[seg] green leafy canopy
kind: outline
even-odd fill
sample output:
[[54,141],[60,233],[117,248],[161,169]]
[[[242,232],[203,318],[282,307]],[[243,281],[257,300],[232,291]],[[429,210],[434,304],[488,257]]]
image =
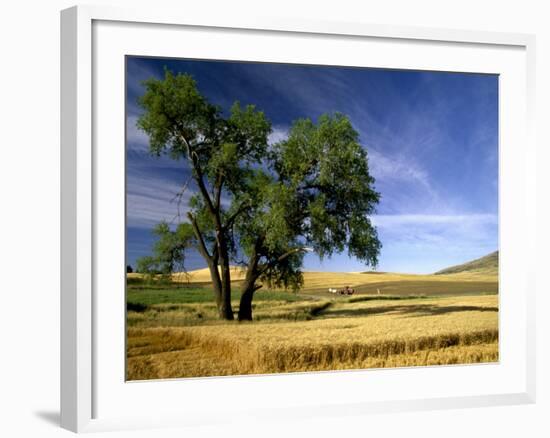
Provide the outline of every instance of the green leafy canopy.
[[137,264],[140,271],[145,262],[160,272],[171,272],[184,266],[186,249],[196,247],[209,263],[216,263],[226,255],[234,262],[247,266],[252,279],[280,287],[299,288],[303,282],[301,269],[305,250],[313,251],[321,257],[328,257],[344,251],[368,265],[376,266],[381,247],[376,230],[370,219],[380,198],[374,187],[375,182],[369,171],[367,153],[348,117],[340,113],[324,114],[315,122],[307,118],[295,120],[286,139],[274,144],[267,142],[272,127],[265,114],[253,105],[243,106],[236,101],[226,114],[218,107],[209,103],[199,91],[193,78],[187,74],[174,74],[167,69],[163,79],[152,78],[144,82],[146,91],[139,102],[144,111],[136,125],[149,136],[150,153],[155,156],[166,154],[177,160],[186,160],[190,165],[197,190],[188,205],[188,222],[182,222],[173,230],[164,222],[155,229],[157,239],[152,256]]

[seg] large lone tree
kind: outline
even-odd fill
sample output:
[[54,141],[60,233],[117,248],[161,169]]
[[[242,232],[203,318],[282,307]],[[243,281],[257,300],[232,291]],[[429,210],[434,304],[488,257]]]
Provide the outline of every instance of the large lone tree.
[[141,266],[148,265],[159,272],[172,272],[175,266],[183,266],[187,248],[194,248],[202,255],[210,271],[214,293],[220,317],[229,320],[234,319],[231,303],[231,263],[245,267],[246,273],[241,292],[238,314],[239,321],[252,320],[252,304],[254,293],[263,286],[299,289],[303,282],[301,267],[305,251],[313,251],[322,258],[344,251],[368,265],[375,266],[381,247],[376,230],[369,218],[379,200],[368,166],[367,154],[348,118],[342,114],[322,115],[316,123],[307,118],[294,121],[287,139],[274,144],[267,142],[272,127],[265,114],[251,105],[243,107],[236,101],[226,114],[218,107],[211,104],[200,94],[192,77],[186,74],[173,74],[166,69],[164,79],[150,79],[144,82],[146,90],[139,102],[144,111],[136,124],[149,136],[150,152],[155,155],[167,154],[190,169],[196,192],[190,199],[186,221],[179,223],[174,231],[166,224],[160,224],[155,231],[158,237],[153,256],[141,261]]

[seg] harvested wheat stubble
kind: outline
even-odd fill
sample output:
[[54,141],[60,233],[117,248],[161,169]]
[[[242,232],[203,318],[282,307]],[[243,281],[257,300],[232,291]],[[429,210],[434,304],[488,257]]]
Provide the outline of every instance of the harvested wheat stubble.
[[338,303],[323,308],[318,319],[310,321],[253,323],[249,324],[225,323],[204,326],[157,328],[130,328],[128,334],[128,379],[137,379],[288,372],[445,364],[490,362],[498,360],[498,327],[497,296],[401,301]]
[[[159,378],[198,377],[256,374],[268,374],[276,371],[256,365],[248,368],[243,367],[243,362],[227,360],[203,350],[199,347],[142,357],[135,357],[128,360],[128,380],[143,380]],[[410,367],[436,365],[448,365],[497,362],[499,358],[497,343],[466,346],[456,346],[435,350],[425,350],[412,353],[374,357],[348,362],[332,362],[329,367],[322,364],[315,364],[286,372],[353,370],[375,368]]]

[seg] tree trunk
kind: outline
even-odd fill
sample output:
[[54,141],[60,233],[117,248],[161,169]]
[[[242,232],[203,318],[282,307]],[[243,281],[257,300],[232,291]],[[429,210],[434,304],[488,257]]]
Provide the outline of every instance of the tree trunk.
[[221,312],[222,304],[222,285],[220,279],[219,270],[218,272],[217,264],[209,263],[209,267],[215,299],[216,305],[221,318],[223,317]]
[[248,265],[245,279],[241,294],[238,316],[238,321],[252,321],[252,303],[254,292],[262,286],[255,286],[258,275],[258,265],[259,259],[258,252],[258,248],[261,242],[260,237],[256,243],[251,254]]
[[[249,261],[247,272],[241,295],[238,316],[239,321],[252,321],[252,302],[255,291],[256,291],[262,287],[262,285],[256,285],[256,281],[270,266],[269,264],[261,269],[258,268],[258,265],[260,257],[258,249],[262,242],[263,237],[259,237],[256,243]],[[305,248],[294,248],[279,256],[275,261],[280,262],[295,253],[303,250],[304,252]]]
[[[231,305],[231,285],[228,248],[221,219],[220,209],[223,180],[219,174],[216,180],[216,196],[215,203],[213,203],[208,190],[203,179],[203,171],[200,165],[198,156],[195,151],[190,151],[190,156],[195,172],[194,176],[207,208],[215,225],[217,248],[214,249],[212,257],[210,256],[206,247],[205,243],[194,216],[189,211],[188,215],[194,228],[195,234],[200,243],[199,248],[204,257],[208,260],[213,283],[219,281],[220,298],[217,302],[220,319],[234,320],[234,317]],[[218,261],[221,268],[221,279],[218,270]],[[188,149],[190,144],[186,141]],[[214,285],[215,290],[218,286]]]
[[255,284],[257,277],[256,275],[251,275],[249,270],[246,277],[241,294],[238,315],[238,321],[253,321],[252,310],[252,305],[253,297],[255,292],[263,286]]
[[228,257],[224,256],[220,256],[221,274],[221,304],[219,308],[220,317],[227,320],[234,320],[234,316],[231,303],[231,286],[230,269]]
[[233,321],[235,318],[233,315],[233,310],[231,306],[231,270],[229,264],[229,256],[224,238],[218,238],[220,255],[221,279],[221,306],[219,307],[220,317],[229,321]]
[[254,285],[248,287],[245,283],[245,287],[243,288],[240,300],[238,315],[238,321],[252,321],[252,302],[254,291]]
[[224,319],[230,321],[230,320],[234,320],[234,316],[231,304],[230,298],[230,294],[225,293],[222,291],[221,303],[218,305],[219,315],[221,319]]
[[[218,239],[217,245],[213,250],[211,255],[207,248],[201,232],[194,216],[189,211],[188,217],[193,227],[195,235],[199,243],[198,248],[199,252],[207,262],[210,272],[217,307],[220,318],[228,320],[234,320],[234,317],[231,305],[231,289],[229,263],[227,247],[225,243],[222,239]],[[217,266],[221,266],[221,276]]]
[[[231,304],[231,300],[230,277],[226,277],[223,273],[224,269],[222,266],[222,276],[220,279],[220,274],[217,263],[209,267],[215,296],[216,303],[220,319],[230,320],[234,320],[234,316]],[[227,284],[227,278],[229,278],[229,284]]]
[[220,272],[218,269],[218,257],[214,257],[214,259],[208,262],[216,304],[220,319],[233,320],[234,318],[233,312],[231,307],[230,288],[229,290],[224,286],[223,277],[220,276]]

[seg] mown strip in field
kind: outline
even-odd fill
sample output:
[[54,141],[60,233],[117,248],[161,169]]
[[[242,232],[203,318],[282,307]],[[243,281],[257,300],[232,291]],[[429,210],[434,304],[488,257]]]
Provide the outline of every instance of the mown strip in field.
[[266,315],[277,310],[282,316],[294,306],[305,308],[317,304],[318,314],[313,320],[293,322],[282,320],[278,322],[229,323],[184,327],[130,328],[128,332],[128,379],[138,379],[243,374],[367,368],[372,367],[424,365],[442,363],[467,363],[498,360],[498,296],[489,296],[387,301],[333,302],[329,305],[321,303],[279,303],[265,307]]
[[[371,282],[352,286],[358,294],[367,294],[374,295],[378,294],[391,295],[399,295],[450,296],[471,295],[494,294],[498,293],[498,281],[449,281],[443,280],[437,281],[415,280],[397,280],[391,281]],[[313,293],[326,292],[326,288],[310,288],[307,292]]]
[[[134,346],[130,346],[128,357],[128,380],[160,378],[239,374],[258,374],[323,370],[354,369],[371,367],[425,365],[432,363],[460,363],[477,362],[482,360],[493,361],[498,359],[498,330],[488,330],[465,333],[448,333],[411,339],[400,339],[382,340],[365,343],[356,342],[352,343],[312,346],[279,346],[255,345],[248,343],[241,344],[214,337],[204,338],[184,329],[140,329],[144,331],[131,333]],[[139,340],[148,339],[152,344],[138,346]],[[198,363],[192,362],[191,358],[200,359]],[[218,368],[222,363],[226,371]]]

